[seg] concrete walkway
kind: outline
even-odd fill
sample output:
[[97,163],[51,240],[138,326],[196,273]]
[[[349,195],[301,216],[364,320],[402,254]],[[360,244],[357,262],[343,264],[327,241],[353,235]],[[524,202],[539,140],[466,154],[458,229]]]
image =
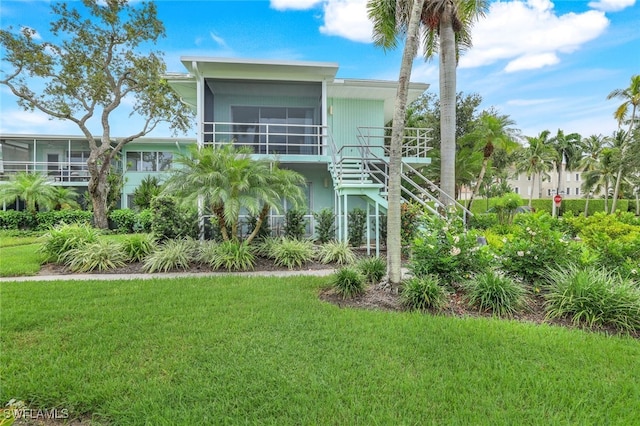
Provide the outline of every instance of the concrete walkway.
[[194,273],[190,272],[160,273],[146,274],[147,273],[135,274],[68,274],[46,275],[27,276],[17,277],[0,277],[0,282],[51,281],[74,280],[86,281],[95,280],[121,280],[144,279],[187,278],[185,277],[198,278],[224,276],[245,276],[254,277],[258,276],[269,277],[310,276],[327,276],[333,273],[335,269],[313,269],[311,270],[288,270],[266,271],[232,272],[198,272]]

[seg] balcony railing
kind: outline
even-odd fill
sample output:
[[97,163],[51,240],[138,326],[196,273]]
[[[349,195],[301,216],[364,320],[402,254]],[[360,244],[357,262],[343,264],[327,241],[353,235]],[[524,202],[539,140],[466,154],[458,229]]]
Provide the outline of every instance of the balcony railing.
[[205,122],[203,126],[203,139],[205,145],[213,145],[232,142],[237,146],[250,147],[255,154],[300,155],[324,155],[326,146],[327,130],[325,126],[317,125],[254,123]]
[[60,162],[44,162],[22,161],[10,161],[4,160],[0,162],[0,180],[9,180],[11,176],[21,172],[41,174],[47,176],[52,182],[88,182],[90,176],[88,170],[87,165],[82,163]]

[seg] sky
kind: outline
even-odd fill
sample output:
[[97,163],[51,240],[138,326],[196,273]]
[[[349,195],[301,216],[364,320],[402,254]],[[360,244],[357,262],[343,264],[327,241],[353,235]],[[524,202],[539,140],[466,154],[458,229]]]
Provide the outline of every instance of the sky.
[[[466,94],[477,93],[483,98],[481,109],[493,108],[510,117],[523,135],[534,136],[543,130],[577,132],[584,136],[595,134],[609,135],[618,127],[612,113],[622,101],[606,99],[611,90],[629,87],[631,75],[640,74],[640,0],[511,0],[490,2],[488,13],[475,24],[472,31],[473,47],[461,57],[457,72],[457,91]],[[180,56],[198,56],[231,58],[334,62],[339,65],[338,78],[397,80],[403,47],[386,51],[372,44],[371,25],[367,18],[366,0],[347,0],[177,1],[159,0],[157,4],[159,18],[165,24],[167,36],[154,47],[162,52],[169,72],[186,72],[180,61]],[[71,123],[49,120],[43,113],[23,111],[5,86],[0,86],[0,133],[80,135],[80,131]],[[18,28],[25,26],[35,29],[42,40],[48,40],[49,23],[53,18],[48,1],[30,1],[0,0],[0,26]],[[426,60],[420,52],[413,65],[411,81],[431,84],[428,92],[438,95],[438,58]],[[137,122],[124,116],[116,117],[112,133],[116,136],[125,136],[138,130]],[[167,128],[159,128],[152,135],[171,136]],[[1,62],[0,67],[4,71],[7,65]]]

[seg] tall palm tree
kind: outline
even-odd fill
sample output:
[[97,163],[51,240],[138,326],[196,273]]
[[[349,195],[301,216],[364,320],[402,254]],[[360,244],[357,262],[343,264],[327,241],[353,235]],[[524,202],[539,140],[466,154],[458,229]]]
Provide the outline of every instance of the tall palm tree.
[[613,182],[615,182],[615,177],[618,161],[617,157],[619,153],[613,147],[606,147],[600,152],[599,160],[592,169],[584,173],[584,177],[586,182],[584,190],[592,188],[594,192],[602,192],[604,195],[604,211],[609,213],[608,202],[610,189]]
[[390,155],[387,232],[388,261],[389,279],[392,284],[399,284],[401,277],[400,195],[401,165],[401,144],[404,125],[407,94],[413,60],[417,52],[419,30],[421,24],[426,25],[425,50],[427,58],[431,58],[439,48],[440,58],[441,133],[447,135],[442,137],[441,148],[446,149],[447,163],[442,165],[442,175],[446,182],[440,181],[444,191],[452,197],[455,191],[455,114],[456,96],[455,69],[457,64],[456,45],[456,35],[459,49],[470,46],[470,35],[469,28],[473,19],[477,16],[483,14],[486,7],[486,0],[369,0],[367,4],[369,18],[373,21],[373,33],[374,43],[386,49],[396,47],[401,36],[406,36],[396,98]]
[[[623,100],[622,104],[614,111],[614,116],[618,122],[619,128],[628,123],[628,127],[621,154],[623,159],[630,143],[636,123],[636,115],[640,101],[640,74],[631,76],[631,81],[629,87],[622,89],[616,89],[609,93],[606,99],[612,99],[614,98]],[[618,196],[619,196],[620,187],[623,176],[623,168],[621,164],[617,172],[613,197],[611,212],[615,211]]]
[[556,194],[560,193],[563,164],[565,165],[565,170],[574,170],[579,160],[581,137],[578,133],[565,134],[561,129],[558,129],[557,134],[549,139],[549,143],[555,152],[556,157],[554,161],[557,175],[557,181]]
[[252,151],[248,148],[235,149],[231,144],[221,146],[200,148],[193,146],[187,155],[181,155],[175,160],[180,167],[173,170],[165,186],[165,191],[178,196],[186,203],[196,205],[200,199],[208,206],[212,214],[217,218],[223,240],[238,239],[240,211],[246,210],[249,214],[260,217],[247,240],[247,244],[254,238],[269,210],[280,211],[283,200],[288,199],[295,207],[304,201],[304,194],[300,186],[304,184],[304,177],[298,173],[280,170],[277,164],[264,160],[251,159]]
[[13,203],[17,199],[22,200],[25,204],[26,208],[31,214],[35,214],[39,208],[48,207],[54,199],[55,192],[54,187],[47,177],[42,174],[21,172],[13,176],[7,184],[0,185],[0,202],[7,203]]
[[516,167],[518,171],[526,173],[527,177],[531,178],[533,183],[529,195],[529,207],[532,207],[532,202],[535,184],[536,179],[538,182],[538,197],[542,199],[541,184],[543,176],[547,176],[552,167],[556,155],[548,143],[549,131],[545,130],[535,137],[526,137],[528,144],[521,152],[520,157],[517,163]]
[[512,127],[516,123],[506,115],[500,115],[493,111],[484,111],[478,119],[478,126],[469,136],[477,141],[477,145],[482,150],[483,158],[481,169],[476,181],[475,187],[471,193],[468,203],[467,208],[470,209],[475,196],[479,191],[483,181],[489,162],[492,158],[496,148],[500,148],[510,152],[518,146],[515,140],[518,131]]
[[[592,135],[581,140],[581,146],[582,156],[578,163],[578,169],[586,173],[598,168],[601,154],[603,149],[609,145],[608,139],[602,135]],[[594,191],[598,179],[589,181],[585,177],[581,190],[586,194],[586,198],[584,214],[586,218],[588,215],[588,210],[589,200],[593,191]]]

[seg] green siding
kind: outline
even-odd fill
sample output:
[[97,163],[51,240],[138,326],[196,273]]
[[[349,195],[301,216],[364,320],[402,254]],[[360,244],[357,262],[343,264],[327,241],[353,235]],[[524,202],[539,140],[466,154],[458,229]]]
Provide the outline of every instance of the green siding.
[[[329,110],[328,121],[329,128],[338,149],[343,146],[348,145],[360,145],[357,136],[357,129],[359,126],[382,127],[385,125],[384,120],[384,101],[380,100],[329,98],[328,103]],[[357,149],[347,149],[343,151],[345,155],[354,156],[358,155]],[[382,139],[374,139],[373,142],[382,144]]]

